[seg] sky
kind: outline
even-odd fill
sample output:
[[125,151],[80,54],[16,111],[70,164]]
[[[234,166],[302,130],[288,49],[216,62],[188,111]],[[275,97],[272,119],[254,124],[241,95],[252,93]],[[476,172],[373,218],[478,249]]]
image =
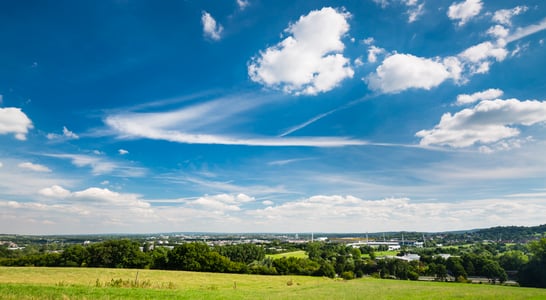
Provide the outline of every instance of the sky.
[[532,226],[546,223],[546,5],[545,1],[414,0],[307,1],[225,0],[148,1],[140,0],[70,1],[22,1],[0,1],[0,233],[26,234],[154,233],[159,232],[319,232],[442,231],[514,225]]

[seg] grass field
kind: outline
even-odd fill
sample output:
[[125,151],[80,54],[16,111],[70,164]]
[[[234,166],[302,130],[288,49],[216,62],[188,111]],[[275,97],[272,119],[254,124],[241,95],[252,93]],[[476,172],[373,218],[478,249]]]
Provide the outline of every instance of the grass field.
[[272,258],[273,259],[278,259],[284,257],[288,258],[289,257],[304,258],[308,258],[308,256],[306,252],[302,250],[298,251],[296,251],[283,253],[275,254],[269,254],[265,256]]
[[[315,277],[293,276],[269,276],[199,273],[175,271],[117,269],[71,268],[36,268],[30,267],[12,268],[0,267],[0,299],[315,299],[372,299],[376,300],[387,299],[546,299],[546,289],[535,289],[487,285],[384,280],[368,278],[346,281]],[[134,283],[138,272],[138,284]],[[121,284],[112,286],[116,282]]]

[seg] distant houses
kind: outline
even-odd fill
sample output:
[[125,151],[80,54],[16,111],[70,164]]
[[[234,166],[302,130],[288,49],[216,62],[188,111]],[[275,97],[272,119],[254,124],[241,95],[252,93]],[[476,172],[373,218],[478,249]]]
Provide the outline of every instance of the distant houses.
[[358,248],[364,246],[368,246],[376,248],[378,248],[382,246],[387,246],[389,251],[398,250],[400,250],[402,246],[403,247],[413,247],[422,248],[425,244],[422,242],[406,240],[407,241],[361,241],[353,243],[349,243],[348,246],[352,246],[354,248]]

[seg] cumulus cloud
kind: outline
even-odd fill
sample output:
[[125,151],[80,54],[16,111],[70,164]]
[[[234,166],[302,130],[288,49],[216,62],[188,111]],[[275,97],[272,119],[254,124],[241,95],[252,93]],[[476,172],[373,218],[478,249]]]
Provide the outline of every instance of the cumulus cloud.
[[71,193],[71,192],[58,185],[53,185],[53,186],[45,188],[39,190],[39,194],[40,194],[47,197],[54,198],[63,198],[68,197]]
[[245,194],[229,195],[231,194],[218,194],[220,195],[207,196],[201,197],[193,201],[189,201],[189,205],[194,206],[198,206],[204,209],[211,210],[218,212],[238,211],[241,210],[241,206],[246,203],[255,201],[255,199]]
[[0,134],[14,134],[15,138],[19,140],[26,140],[26,136],[29,130],[33,128],[32,122],[27,116],[20,108],[10,107],[5,108],[0,108]]
[[478,103],[475,107],[464,109],[454,114],[446,113],[442,116],[440,121],[432,130],[422,130],[416,133],[416,136],[421,138],[420,144],[425,146],[432,145],[443,145],[458,148],[466,147],[478,144],[486,145],[495,143],[505,139],[514,138],[520,135],[520,131],[517,126],[530,126],[539,123],[546,122],[546,102],[534,100],[521,101],[516,99],[502,100],[499,99],[495,100],[485,100]]
[[76,200],[88,203],[91,202],[94,204],[101,204],[134,208],[141,208],[146,209],[151,207],[150,203],[140,199],[140,196],[136,194],[125,194],[112,191],[106,188],[100,188],[93,187],[80,191],[70,193],[70,197]]
[[63,126],[62,135],[58,134],[52,133],[47,134],[47,138],[51,140],[60,139],[79,139],[79,136],[73,132],[69,130],[66,126]]
[[290,35],[276,45],[268,48],[252,59],[248,67],[248,73],[251,79],[268,87],[279,88],[285,92],[294,94],[315,95],[322,92],[327,92],[338,86],[343,79],[352,78],[354,72],[350,65],[350,60],[341,54],[345,46],[340,39],[349,31],[349,25],[346,19],[350,17],[349,13],[339,11],[329,7],[325,7],[320,10],[315,10],[306,15],[300,17],[298,21],[290,25],[285,31]]
[[458,20],[458,26],[462,26],[471,19],[479,14],[483,6],[482,0],[464,0],[466,1],[455,3],[455,2],[450,5],[447,15],[452,20]]
[[413,0],[406,0],[406,4],[409,8],[407,12],[408,16],[408,23],[412,23],[418,20],[424,13],[424,2],[422,3],[418,3],[417,1]]
[[409,223],[412,230],[422,231],[439,230],[453,230],[458,228],[450,226],[464,222],[469,228],[516,224],[535,224],[543,218],[540,213],[534,210],[546,208],[543,198],[528,198],[522,197],[460,201],[456,202],[415,202],[408,198],[387,198],[379,200],[365,200],[354,196],[326,195],[319,195],[295,201],[289,201],[277,206],[272,206],[248,212],[248,215],[263,220],[255,225],[259,227],[274,226],[279,230],[295,231],[289,228],[297,228],[302,231],[347,232],[356,223],[361,225],[363,231],[385,231],[394,228],[408,228]]
[[19,164],[18,163],[18,167],[29,170],[37,172],[51,172],[51,170],[47,167],[43,165],[31,163],[32,162],[24,162]]
[[496,25],[488,29],[487,33],[492,36],[496,38],[502,39],[506,38],[509,34],[509,30],[503,26],[501,25]]
[[499,45],[494,44],[488,41],[489,42],[484,42],[471,47],[462,52],[459,56],[464,59],[471,62],[476,63],[485,60],[489,58],[493,58],[497,61],[502,61],[507,57],[508,51],[504,48]]
[[373,63],[375,63],[377,60],[377,56],[381,54],[385,53],[385,49],[377,47],[378,46],[372,45],[368,48],[368,62]]
[[250,5],[250,4],[249,0],[238,0],[236,1],[238,6],[240,10],[243,10]]
[[504,60],[508,56],[508,51],[504,47],[504,45],[499,45],[498,43],[494,43],[487,41],[471,47],[459,54],[459,57],[469,63],[467,65],[471,74],[480,74],[487,73],[492,62],[492,60],[499,62]]
[[[541,222],[545,208],[544,193],[517,194],[491,199],[468,200],[453,202],[427,201],[414,201],[406,197],[369,200],[350,195],[318,195],[275,203],[269,200],[262,201],[259,209],[255,207],[255,199],[245,194],[231,194],[208,195],[194,199],[169,199],[147,200],[136,194],[120,193],[94,187],[72,192],[60,186],[52,186],[39,192],[48,201],[36,202],[10,201],[0,200],[0,226],[38,233],[66,232],[69,227],[72,233],[86,233],[164,231],[174,228],[185,228],[189,231],[218,231],[245,232],[251,226],[254,231],[270,231],[274,227],[276,231],[291,232],[298,231],[347,232],[354,229],[355,224],[362,224],[364,231],[384,231],[405,228],[409,230],[430,231],[431,225],[436,230],[456,230],[463,222],[469,228],[505,225],[531,225]],[[40,226],[48,220],[48,227]]]
[[120,155],[125,155],[129,153],[129,151],[124,149],[119,149],[118,152]]
[[493,21],[504,25],[511,26],[512,24],[512,17],[520,14],[526,11],[527,11],[528,7],[526,6],[517,6],[511,9],[502,9],[495,12],[492,18]]
[[457,105],[463,105],[473,103],[484,100],[491,100],[496,99],[502,96],[503,95],[503,91],[499,89],[489,89],[484,91],[471,94],[462,94],[457,96],[456,106]]
[[[488,73],[493,62],[503,62],[510,53],[506,48],[508,44],[535,33],[546,29],[546,18],[538,23],[517,29],[513,32],[501,25],[497,25],[488,29],[487,33],[495,38],[495,41],[486,41],[472,46],[464,50],[455,56],[450,56],[442,58],[429,58],[419,57],[409,54],[402,54],[396,53],[387,56],[374,72],[363,79],[373,91],[385,93],[397,93],[411,88],[428,89],[434,88],[450,78],[457,84],[463,84],[467,82],[470,75]],[[375,61],[379,52],[372,44],[374,40],[370,38],[364,41],[365,45],[370,45],[368,52],[370,61]],[[512,57],[518,54],[525,46],[518,46],[511,53]]]
[[372,90],[387,93],[397,93],[410,88],[419,88],[429,90],[437,86],[449,78],[457,78],[460,71],[456,69],[457,61],[455,60],[442,61],[439,59],[431,59],[414,56],[410,54],[395,54],[386,58],[376,70],[376,72],[371,74],[364,79]]
[[221,35],[223,31],[223,27],[219,24],[218,25],[216,21],[208,12],[204,11],[202,13],[201,20],[203,28],[203,32],[205,36],[211,39],[216,41],[221,39]]

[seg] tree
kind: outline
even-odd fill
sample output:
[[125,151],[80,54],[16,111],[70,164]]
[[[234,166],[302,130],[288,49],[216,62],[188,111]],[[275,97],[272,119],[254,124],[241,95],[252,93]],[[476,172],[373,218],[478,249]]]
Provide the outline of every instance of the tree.
[[522,268],[529,260],[528,256],[522,251],[518,250],[512,250],[504,253],[500,256],[498,261],[502,268],[506,270],[518,270]]
[[450,270],[453,275],[453,276],[457,278],[462,277],[465,279],[467,278],[467,274],[464,267],[463,268],[462,259],[458,257],[451,257],[447,259],[446,264],[447,269]]
[[263,248],[254,244],[241,244],[237,245],[232,245],[216,247],[216,251],[223,256],[228,257],[231,261],[235,262],[239,262],[249,264],[255,261],[259,261],[265,258],[265,252]]
[[65,248],[61,255],[61,266],[76,267],[85,266],[85,262],[87,261],[89,254],[86,248],[81,245],[72,245]]
[[541,240],[531,242],[528,246],[531,256],[527,264],[522,267],[519,272],[519,284],[523,286],[531,287],[535,287],[546,288],[546,238],[539,239]]
[[498,279],[501,283],[506,281],[507,279],[507,275],[505,271],[500,266],[497,261],[490,260],[486,260],[482,270],[483,274],[481,275],[483,275],[490,279],[494,282]]
[[122,268],[143,268],[150,265],[150,257],[141,251],[140,250],[140,246],[138,242],[125,239],[121,240],[111,240],[100,243],[93,244],[87,247],[87,250],[89,254],[87,264],[88,266],[93,267]]

